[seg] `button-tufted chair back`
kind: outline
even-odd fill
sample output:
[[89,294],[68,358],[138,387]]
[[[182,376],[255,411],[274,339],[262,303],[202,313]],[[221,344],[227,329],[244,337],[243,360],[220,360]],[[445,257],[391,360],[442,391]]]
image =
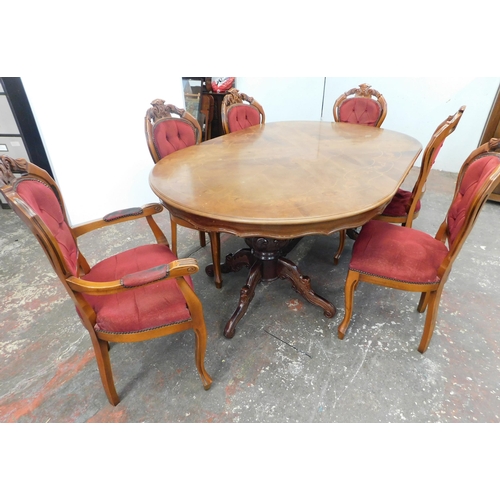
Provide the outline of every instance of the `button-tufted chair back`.
[[244,129],[252,126],[265,123],[265,114],[261,105],[252,97],[240,92],[236,89],[231,89],[223,100],[221,108],[221,116],[225,133],[229,133]]
[[373,89],[365,83],[356,88],[351,89],[343,94],[335,101],[333,109],[333,115],[336,122],[348,123],[365,125],[369,126],[380,127],[385,119],[387,112],[387,104],[385,98],[377,90]]

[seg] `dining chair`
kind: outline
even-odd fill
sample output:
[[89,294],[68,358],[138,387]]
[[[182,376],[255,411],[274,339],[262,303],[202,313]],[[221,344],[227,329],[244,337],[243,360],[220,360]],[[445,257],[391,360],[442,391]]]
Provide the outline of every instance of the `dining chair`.
[[[147,110],[145,118],[145,131],[148,148],[155,164],[166,156],[184,148],[200,144],[202,137],[202,130],[197,120],[185,110],[178,108],[172,104],[167,104],[161,99],[156,99],[151,102],[152,107]],[[210,238],[216,288],[220,288],[222,284],[220,266],[220,233],[214,232],[209,234]],[[192,229],[197,229],[187,221],[178,218],[170,213],[171,235],[171,249],[177,256],[177,225]],[[200,246],[206,246],[205,232],[199,231]]]
[[385,119],[387,112],[387,102],[381,93],[374,89],[370,85],[363,83],[357,87],[349,90],[338,97],[333,106],[333,116],[335,122],[348,123],[380,127]]
[[400,188],[381,214],[375,217],[375,219],[393,223],[401,224],[408,227],[412,227],[413,220],[417,218],[420,212],[421,206],[421,200],[424,194],[427,179],[446,138],[454,132],[460,121],[465,110],[466,106],[461,106],[457,112],[445,120],[437,127],[432,136],[423,153],[419,174],[412,190],[408,191]]
[[[370,85],[364,83],[347,91],[337,98],[333,107],[333,116],[335,122],[356,124],[377,127],[381,126],[387,114],[387,103],[384,97],[379,91],[372,89]],[[334,257],[334,265],[338,264],[339,259],[345,245],[345,240],[346,234],[352,239],[356,239],[358,233],[355,228],[339,231],[339,245],[336,253]]]
[[500,182],[500,139],[493,139],[471,153],[462,166],[458,175],[453,199],[445,218],[434,237],[416,229],[373,219],[363,226],[354,244],[345,285],[345,315],[338,329],[338,338],[343,339],[352,317],[354,293],[360,281],[371,283],[395,289],[417,292],[421,294],[417,309],[421,314],[427,309],[423,333],[418,350],[421,354],[426,351],[432,336],[437,316],[441,296],[453,264],[476,221],[479,213],[489,195]]
[[[114,383],[109,352],[109,343],[137,342],[169,335],[190,329],[195,333],[195,364],[205,389],[209,389],[212,381],[204,366],[207,336],[202,305],[194,290],[191,275],[200,270],[194,258],[179,259],[170,248],[166,238],[153,217],[164,209],[157,203],[111,213],[101,219],[74,226],[69,225],[64,202],[58,186],[46,171],[29,162],[2,156],[0,173],[3,183],[1,190],[10,206],[32,232],[42,247],[54,270],[73,302],[80,320],[90,335],[103,387],[109,401],[113,406],[120,402]],[[117,253],[90,266],[77,243],[79,237],[94,230],[145,217],[157,243],[142,245]],[[13,179],[3,172],[12,170],[13,165],[25,172],[21,177]]]
[[226,134],[252,126],[265,123],[265,113],[263,108],[254,98],[240,92],[235,88],[229,90],[227,95],[224,96],[221,107],[221,117],[224,131]]

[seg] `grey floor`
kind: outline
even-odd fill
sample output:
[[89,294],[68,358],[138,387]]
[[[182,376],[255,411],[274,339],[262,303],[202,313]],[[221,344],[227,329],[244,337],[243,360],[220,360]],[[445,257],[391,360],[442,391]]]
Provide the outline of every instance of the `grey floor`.
[[[233,339],[224,338],[221,331],[235,308],[247,270],[225,275],[223,289],[217,290],[203,269],[210,263],[210,247],[200,248],[196,231],[179,230],[179,255],[196,257],[201,269],[193,281],[204,306],[209,337],[205,364],[214,381],[210,391],[204,391],[194,365],[194,339],[191,331],[138,344],[117,344],[110,349],[115,381],[121,401],[115,408],[109,404],[101,385],[90,340],[36,240],[11,210],[0,210],[0,302],[0,422],[129,422],[304,423],[363,422],[367,423],[500,422],[500,307],[499,298],[500,265],[499,203],[487,202],[455,265],[443,294],[434,336],[424,356],[417,351],[424,319],[416,310],[418,295],[361,283],[355,295],[355,313],[344,341],[337,338],[337,327],[344,313],[343,289],[352,243],[349,239],[338,267],[332,261],[338,242],[338,235],[305,237],[288,256],[312,282],[315,291],[337,305],[337,316],[327,320],[321,309],[303,300],[285,280],[261,284]],[[137,244],[152,241],[144,224],[116,226],[80,240],[82,251],[91,261]],[[432,171],[421,214],[413,227],[434,234],[443,218],[454,190],[455,174]],[[245,246],[243,240],[226,234],[222,239],[223,255]],[[162,213],[158,220],[169,235],[168,214]],[[415,172],[405,182],[411,186]]]

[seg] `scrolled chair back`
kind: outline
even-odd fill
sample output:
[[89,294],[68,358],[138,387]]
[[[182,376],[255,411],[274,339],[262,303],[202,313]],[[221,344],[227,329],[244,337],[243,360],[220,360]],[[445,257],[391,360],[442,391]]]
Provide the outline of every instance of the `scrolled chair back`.
[[240,93],[238,89],[231,89],[223,100],[221,108],[221,114],[224,130],[226,134],[247,128],[256,125],[265,123],[265,112],[261,105],[253,98],[244,93]]
[[376,127],[380,127],[385,119],[387,112],[387,102],[381,93],[374,89],[369,85],[363,82],[359,87],[351,89],[340,96],[334,103],[333,110],[334,120],[337,122],[357,124]]
[[165,101],[161,99],[156,99],[151,102],[152,107],[147,110],[145,118],[145,132],[149,150],[154,161],[157,162],[162,158],[178,150],[201,143],[202,133],[201,128],[197,120],[189,113],[186,110],[179,108],[172,104],[165,104]]

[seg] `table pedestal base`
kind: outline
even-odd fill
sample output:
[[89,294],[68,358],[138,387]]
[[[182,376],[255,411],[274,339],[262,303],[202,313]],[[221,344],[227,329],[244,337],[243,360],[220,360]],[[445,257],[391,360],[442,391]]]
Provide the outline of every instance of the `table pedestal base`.
[[[244,248],[233,254],[227,255],[225,263],[221,265],[222,273],[235,272],[246,266],[250,269],[246,283],[241,290],[238,306],[226,325],[224,331],[224,337],[229,338],[234,337],[236,325],[246,312],[250,303],[254,296],[256,287],[261,281],[268,282],[281,278],[290,280],[294,290],[302,295],[307,301],[322,308],[326,317],[331,318],[335,315],[336,309],[330,302],[318,295],[312,290],[309,277],[301,275],[297,266],[292,262],[284,257],[297,243],[301,239],[285,240],[270,239],[263,237],[245,238],[250,248]],[[213,273],[213,265],[206,267],[207,274]]]

